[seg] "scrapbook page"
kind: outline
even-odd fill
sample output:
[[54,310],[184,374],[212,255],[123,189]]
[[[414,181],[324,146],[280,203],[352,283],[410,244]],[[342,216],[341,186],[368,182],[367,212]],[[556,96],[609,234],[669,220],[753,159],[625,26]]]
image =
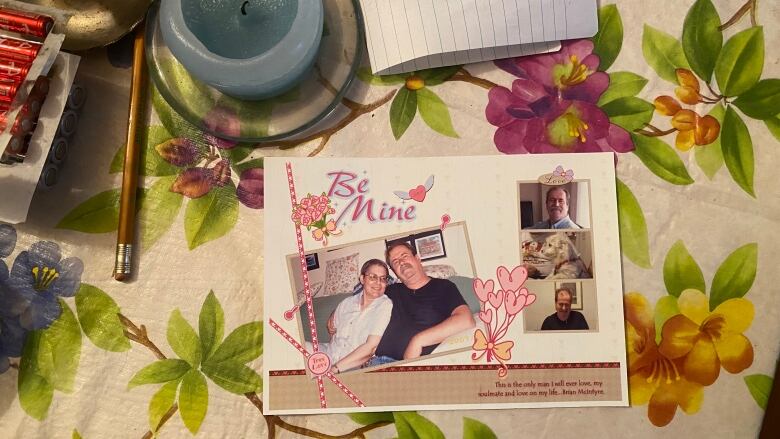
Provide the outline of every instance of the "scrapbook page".
[[613,154],[589,154],[407,158],[267,158],[265,162],[264,347],[264,413],[269,414],[339,413],[362,411],[628,405],[620,256]]

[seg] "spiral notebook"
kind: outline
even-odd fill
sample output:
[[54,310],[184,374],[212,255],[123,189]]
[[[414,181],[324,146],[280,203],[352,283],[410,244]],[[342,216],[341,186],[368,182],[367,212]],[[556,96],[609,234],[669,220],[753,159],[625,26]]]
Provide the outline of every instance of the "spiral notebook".
[[360,0],[364,16],[370,62],[373,74],[395,74],[443,66],[462,64],[555,51],[560,48],[560,40],[592,37],[598,30],[597,4],[595,0]]

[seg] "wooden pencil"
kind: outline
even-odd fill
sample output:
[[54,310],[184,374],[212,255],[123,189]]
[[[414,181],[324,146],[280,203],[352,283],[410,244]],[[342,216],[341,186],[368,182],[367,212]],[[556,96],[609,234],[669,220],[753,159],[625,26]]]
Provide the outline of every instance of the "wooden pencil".
[[133,51],[132,81],[131,85],[127,136],[120,203],[114,276],[115,280],[122,281],[129,279],[132,272],[132,258],[135,229],[136,195],[141,146],[137,140],[137,128],[143,116],[143,98],[146,73],[146,68],[144,50],[144,41],[145,25],[141,22],[135,32]]

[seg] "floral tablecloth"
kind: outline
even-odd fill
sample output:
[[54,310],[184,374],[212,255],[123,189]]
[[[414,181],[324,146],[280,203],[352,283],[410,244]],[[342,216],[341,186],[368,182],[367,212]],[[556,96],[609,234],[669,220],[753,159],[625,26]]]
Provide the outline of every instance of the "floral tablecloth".
[[[151,89],[148,125],[140,137],[145,147],[139,219],[137,278],[126,285],[111,280],[129,85],[129,40],[84,54],[78,79],[90,93],[60,184],[36,195],[27,223],[0,226],[0,430],[2,437],[267,437],[335,437],[629,437],[668,434],[672,437],[754,437],[759,430],[780,350],[780,273],[780,189],[775,172],[780,165],[780,53],[780,6],[777,2],[689,0],[655,2],[632,0],[599,5],[600,32],[591,39],[566,42],[557,53],[378,78],[364,68],[337,111],[304,137],[261,145],[229,143],[195,132]],[[407,412],[348,415],[264,417],[261,412],[263,265],[263,156],[434,156],[615,151],[624,282],[631,408],[606,408]],[[219,111],[206,123],[233,124],[230,112]]]

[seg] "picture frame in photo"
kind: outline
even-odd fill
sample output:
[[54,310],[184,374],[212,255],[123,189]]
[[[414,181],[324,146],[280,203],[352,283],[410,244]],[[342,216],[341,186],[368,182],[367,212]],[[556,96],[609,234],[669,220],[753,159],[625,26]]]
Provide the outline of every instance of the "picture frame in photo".
[[307,267],[307,270],[315,270],[319,268],[319,262],[317,253],[313,253],[305,255]]
[[571,310],[583,310],[582,286],[582,282],[555,282],[555,289],[556,291],[561,288],[565,288],[572,292],[572,297]]
[[414,244],[421,261],[426,261],[446,257],[446,250],[442,232],[440,229],[424,233],[416,234],[414,237]]

